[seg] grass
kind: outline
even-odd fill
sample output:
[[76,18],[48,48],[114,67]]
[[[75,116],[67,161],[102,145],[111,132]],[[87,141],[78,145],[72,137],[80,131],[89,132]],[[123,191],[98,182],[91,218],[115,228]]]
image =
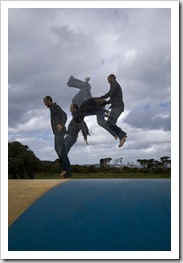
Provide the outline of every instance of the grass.
[[[120,178],[135,179],[139,179],[162,178],[171,178],[171,175],[167,174],[154,174],[150,173],[148,174],[138,173],[132,174],[134,173],[122,174],[124,173],[117,174],[113,173],[89,173],[85,174],[81,173],[73,173],[72,179],[111,179]],[[35,178],[36,179],[61,179],[60,174],[37,174]]]

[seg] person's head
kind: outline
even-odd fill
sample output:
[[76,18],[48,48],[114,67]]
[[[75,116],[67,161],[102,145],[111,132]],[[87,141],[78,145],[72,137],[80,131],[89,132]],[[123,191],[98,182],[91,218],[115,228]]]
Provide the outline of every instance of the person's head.
[[73,112],[77,112],[79,108],[77,104],[71,104],[70,109],[71,114]]
[[49,109],[50,107],[53,103],[53,101],[51,97],[49,96],[45,96],[47,97],[44,97],[43,101],[46,107],[47,106]]
[[116,82],[116,76],[114,74],[110,74],[107,79],[108,79],[108,81],[110,84],[114,82],[115,80]]

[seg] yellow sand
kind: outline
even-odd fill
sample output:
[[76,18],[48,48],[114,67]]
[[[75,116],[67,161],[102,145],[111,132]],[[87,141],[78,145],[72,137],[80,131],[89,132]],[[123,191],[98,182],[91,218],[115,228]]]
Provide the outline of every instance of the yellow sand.
[[68,179],[35,179],[31,180],[27,179],[24,180],[16,179],[14,180],[8,180],[8,225],[9,225],[14,222],[15,219],[22,213],[33,203],[40,197],[50,189],[55,186],[68,180]]

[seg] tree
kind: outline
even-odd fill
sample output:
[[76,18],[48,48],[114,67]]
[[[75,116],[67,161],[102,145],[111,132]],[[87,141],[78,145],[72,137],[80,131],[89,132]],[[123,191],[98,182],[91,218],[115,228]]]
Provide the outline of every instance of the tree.
[[155,160],[153,159],[138,159],[137,162],[139,162],[142,167],[148,169],[152,169],[153,168],[155,164]]
[[22,179],[24,179],[25,175],[24,167],[24,163],[22,159],[14,157],[9,156],[8,159],[8,174],[11,174],[14,180],[15,178],[16,180],[17,175]]
[[163,168],[163,163],[159,161],[155,160],[154,163],[154,167],[155,169],[159,169]]
[[102,157],[100,160],[100,166],[103,167],[104,165],[104,159]]
[[113,158],[111,158],[106,158],[106,164],[109,168],[110,162],[112,159]]
[[138,159],[137,162],[141,164],[140,165],[144,168],[148,168],[148,160],[146,159]]
[[13,141],[15,142],[9,142],[8,145],[8,174],[13,176],[12,177],[15,179],[18,177],[22,179],[27,178],[33,179],[35,176],[36,171],[40,166],[40,161],[35,155],[29,148],[27,145],[23,145],[19,142],[17,141]]
[[165,168],[169,167],[167,166],[171,164],[171,160],[168,160],[171,158],[167,156],[163,156],[165,157],[160,157],[160,159],[162,163],[164,168]]
[[117,158],[115,161],[115,165],[116,167],[120,167],[121,169],[122,165],[123,158],[121,157],[122,158]]
[[[121,157],[122,158],[118,158],[114,161],[115,167],[116,177],[117,179],[117,174],[120,173],[121,173],[122,169],[122,164],[123,158]],[[125,178],[125,173],[124,176]]]
[[161,162],[158,161],[153,159],[138,159],[137,162],[139,162],[142,167],[145,168],[149,169],[156,168],[167,168],[169,164],[170,165],[171,164],[171,160],[168,159],[171,157],[163,156],[165,157],[160,157],[160,160]]
[[110,163],[110,160],[111,162],[112,158],[103,158],[101,159],[100,160],[100,166],[103,167],[109,167]]

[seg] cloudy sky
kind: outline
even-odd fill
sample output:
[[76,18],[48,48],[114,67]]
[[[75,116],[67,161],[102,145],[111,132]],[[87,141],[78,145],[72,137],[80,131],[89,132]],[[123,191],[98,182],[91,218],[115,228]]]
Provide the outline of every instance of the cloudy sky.
[[70,74],[82,80],[87,76],[91,76],[92,96],[100,96],[106,93],[110,88],[106,78],[111,73],[115,74],[122,88],[125,106],[125,110],[118,120],[118,124],[127,134],[127,140],[122,148],[118,148],[118,141],[115,141],[111,135],[97,124],[95,116],[85,118],[91,135],[88,139],[89,145],[85,144],[81,132],[79,135],[78,140],[69,153],[69,157],[72,164],[91,164],[98,163],[101,158],[111,157],[113,163],[118,157],[123,157],[123,164],[128,162],[136,164],[137,159],[148,159],[153,158],[158,160],[163,156],[171,156],[171,8],[165,8],[50,8],[46,9],[42,8],[11,8],[8,12],[8,120],[9,124],[8,135],[9,142],[16,140],[26,145],[42,160],[53,160],[57,158],[53,145],[53,136],[50,124],[50,112],[44,105],[42,100],[44,96],[49,95],[65,110],[68,116],[67,126],[71,118],[69,108],[73,96],[77,93],[77,89],[66,86]]

